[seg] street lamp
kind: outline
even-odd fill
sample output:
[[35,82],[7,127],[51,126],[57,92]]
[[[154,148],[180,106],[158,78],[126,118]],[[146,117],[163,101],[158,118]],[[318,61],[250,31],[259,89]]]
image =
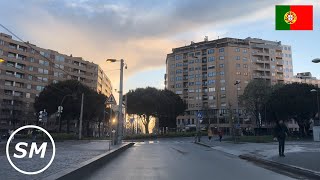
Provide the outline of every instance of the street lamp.
[[314,63],[320,63],[320,58],[316,58],[311,61]]
[[239,79],[239,81],[237,80],[234,85],[236,85],[237,88],[236,93],[237,99],[236,97],[237,105],[236,109],[237,117],[237,127],[240,126],[239,115],[239,103],[238,96],[238,92],[240,81]]
[[319,90],[313,89],[310,91],[313,93],[315,93],[316,91],[317,95],[317,101],[318,115],[318,119],[320,122],[320,111],[319,98]]
[[122,138],[122,134],[123,122],[122,113],[123,95],[123,68],[124,66],[126,70],[127,69],[127,65],[125,64],[123,59],[119,60],[115,59],[108,59],[105,61],[109,63],[120,62],[120,80],[119,97],[119,107],[117,129],[117,143],[120,143]]

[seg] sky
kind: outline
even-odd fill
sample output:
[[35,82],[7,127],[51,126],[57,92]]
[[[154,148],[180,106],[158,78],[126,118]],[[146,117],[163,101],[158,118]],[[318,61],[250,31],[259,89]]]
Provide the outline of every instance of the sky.
[[[99,64],[111,80],[115,90],[119,88],[119,63],[105,63],[106,58],[124,59],[128,68],[124,73],[124,91],[141,87],[151,86],[164,89],[165,60],[167,54],[171,52],[172,48],[188,45],[192,41],[196,42],[203,41],[204,37],[208,36],[210,40],[226,37],[242,38],[251,37],[279,41],[292,47],[292,53],[294,73],[310,71],[314,76],[320,78],[320,64],[312,64],[311,60],[319,57],[320,27],[320,2],[311,0],[293,0],[289,1],[271,0],[239,0],[229,1],[223,0],[219,1],[205,0],[27,0],[0,0],[0,22],[25,41],[29,41],[37,46],[49,49],[56,50],[61,53],[81,57],[89,61]],[[314,5],[314,31],[275,31],[275,5],[281,4],[291,5],[295,4],[302,5]],[[0,32],[8,33],[4,29],[0,28]]]

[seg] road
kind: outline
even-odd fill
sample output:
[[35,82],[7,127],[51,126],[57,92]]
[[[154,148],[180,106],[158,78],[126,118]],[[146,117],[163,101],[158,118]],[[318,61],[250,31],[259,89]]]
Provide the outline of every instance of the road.
[[97,180],[95,179],[104,180],[180,180],[215,179],[231,180],[238,179],[281,180],[292,179],[285,176],[262,168],[231,155],[192,143],[190,139],[178,140],[176,139],[153,141],[138,143],[124,152],[118,157],[92,172],[82,179]]

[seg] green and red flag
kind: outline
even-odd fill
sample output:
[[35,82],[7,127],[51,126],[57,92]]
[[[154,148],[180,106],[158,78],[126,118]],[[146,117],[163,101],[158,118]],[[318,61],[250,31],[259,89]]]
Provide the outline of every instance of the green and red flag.
[[276,30],[313,30],[313,6],[311,5],[276,5],[275,10],[276,8],[276,14],[275,18],[276,22]]

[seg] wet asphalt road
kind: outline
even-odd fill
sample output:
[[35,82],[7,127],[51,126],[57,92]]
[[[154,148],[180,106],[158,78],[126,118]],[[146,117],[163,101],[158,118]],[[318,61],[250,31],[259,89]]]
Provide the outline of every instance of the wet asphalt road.
[[285,176],[254,165],[249,162],[242,160],[235,156],[230,155],[208,148],[197,145],[191,142],[191,139],[169,139],[167,140],[151,141],[149,142],[137,143],[114,159],[94,171],[90,172],[82,179],[99,180],[200,180],[204,179],[227,180],[241,179],[246,180],[281,180],[292,179]]

